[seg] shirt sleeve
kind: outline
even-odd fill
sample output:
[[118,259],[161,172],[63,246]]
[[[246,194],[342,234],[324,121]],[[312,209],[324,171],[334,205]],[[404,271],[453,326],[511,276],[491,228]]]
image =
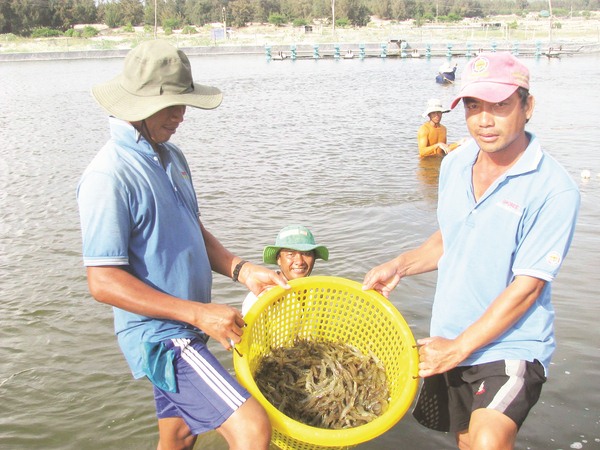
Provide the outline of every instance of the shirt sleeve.
[[83,246],[83,261],[85,266],[129,265],[128,252],[131,219],[128,196],[128,190],[114,179],[110,174],[99,172],[85,173],[76,192],[80,215]]
[[552,281],[556,276],[568,251],[573,238],[579,208],[580,198],[577,189],[569,189],[555,194],[547,199],[538,210],[530,213],[525,221],[523,238],[518,246],[513,266],[514,275],[527,275],[548,281]]

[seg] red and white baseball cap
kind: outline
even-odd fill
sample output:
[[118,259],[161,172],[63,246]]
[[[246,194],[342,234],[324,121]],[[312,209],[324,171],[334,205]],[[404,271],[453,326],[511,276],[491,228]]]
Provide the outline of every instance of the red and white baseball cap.
[[529,90],[529,69],[509,52],[488,52],[480,54],[468,63],[461,76],[461,90],[450,106],[452,110],[462,98],[471,97],[492,103],[496,103],[504,100],[514,93],[519,86]]

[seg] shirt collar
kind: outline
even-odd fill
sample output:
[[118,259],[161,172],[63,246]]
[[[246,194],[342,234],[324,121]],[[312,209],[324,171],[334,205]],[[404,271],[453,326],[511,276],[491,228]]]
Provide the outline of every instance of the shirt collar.
[[[537,169],[542,158],[543,154],[539,141],[533,133],[526,132],[529,139],[529,143],[525,151],[514,165],[505,173],[504,177],[520,175]],[[469,143],[464,145],[465,151],[470,153],[471,167],[475,162],[480,150],[473,138]]]
[[138,131],[128,122],[111,116],[109,119],[110,130],[112,139],[116,142],[142,154],[155,155],[156,153],[148,141],[142,136],[140,136]]
[[534,171],[538,168],[540,162],[543,156],[543,152],[540,145],[539,141],[534,134],[526,132],[529,139],[529,143],[525,151],[514,165],[507,171],[506,176],[514,176],[523,174]]

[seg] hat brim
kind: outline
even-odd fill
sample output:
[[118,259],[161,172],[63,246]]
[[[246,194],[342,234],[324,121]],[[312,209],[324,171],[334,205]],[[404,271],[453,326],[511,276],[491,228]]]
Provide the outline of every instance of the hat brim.
[[271,264],[277,264],[277,255],[282,248],[288,248],[292,250],[301,251],[315,251],[315,257],[322,260],[327,261],[329,256],[329,252],[327,248],[321,245],[299,244],[291,244],[285,247],[277,246],[266,246],[263,251],[263,259],[264,263]]
[[139,121],[147,118],[159,111],[170,106],[183,105],[209,110],[217,107],[221,104],[223,96],[219,88],[194,83],[194,90],[190,93],[150,96],[133,95],[121,87],[120,76],[108,82],[96,85],[92,89],[92,94],[96,101],[111,115],[124,121]]
[[433,112],[436,112],[447,113],[451,111],[450,109],[445,110],[443,109],[436,108],[434,109],[426,110],[422,115],[423,118],[429,118],[429,114]]
[[462,88],[458,95],[453,101],[451,105],[451,109],[454,109],[458,103],[462,98],[471,97],[491,103],[498,103],[510,97],[519,87],[513,84],[506,84],[494,82],[473,82]]

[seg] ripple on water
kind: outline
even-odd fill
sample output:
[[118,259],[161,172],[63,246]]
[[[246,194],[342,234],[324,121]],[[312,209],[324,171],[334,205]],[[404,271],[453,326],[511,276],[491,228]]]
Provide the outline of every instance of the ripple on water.
[[[439,161],[417,159],[416,134],[426,99],[436,96],[448,105],[459,86],[444,88],[433,83],[440,60],[299,61],[268,65],[262,57],[195,57],[190,60],[201,82],[218,85],[226,93],[222,106],[213,111],[190,110],[174,139],[187,153],[205,225],[236,253],[260,262],[263,245],[271,243],[280,228],[292,222],[305,223],[331,251],[331,260],[317,262],[316,274],[345,276],[360,282],[368,269],[419,243],[436,228],[435,216]],[[75,191],[79,175],[108,137],[107,118],[88,93],[92,84],[109,79],[121,69],[122,59],[12,63],[1,65],[2,88],[0,170],[0,394],[4,414],[0,415],[0,447],[15,449],[154,449],[157,436],[152,395],[147,380],[133,381],[114,337],[111,309],[90,299],[80,256],[80,238]],[[600,400],[593,382],[599,375],[596,279],[597,255],[600,248],[600,178],[592,177],[581,185],[582,209],[572,251],[554,285],[558,350],[541,398],[519,434],[518,442],[530,448],[598,447],[597,429]],[[567,58],[551,67],[546,60],[530,60],[537,109],[528,127],[540,137],[546,148],[578,181],[583,168],[600,174],[596,118],[600,95],[593,76],[598,56]],[[435,273],[404,280],[391,297],[418,337],[427,336]],[[397,448],[399,442],[418,442],[420,450],[454,447],[453,437],[429,432],[408,415],[397,426],[360,449]],[[214,300],[239,306],[246,293],[244,287],[215,275]],[[443,117],[452,141],[467,134],[461,106]],[[214,432],[202,437],[197,447],[225,450],[222,439]],[[217,357],[232,371],[231,354],[212,342]],[[586,102],[573,101],[581,91],[586,93]]]

